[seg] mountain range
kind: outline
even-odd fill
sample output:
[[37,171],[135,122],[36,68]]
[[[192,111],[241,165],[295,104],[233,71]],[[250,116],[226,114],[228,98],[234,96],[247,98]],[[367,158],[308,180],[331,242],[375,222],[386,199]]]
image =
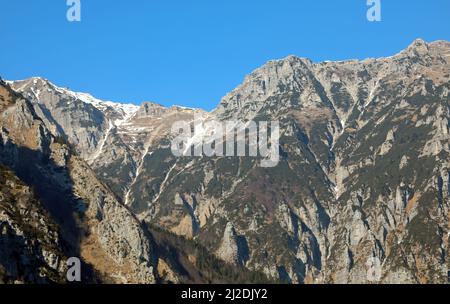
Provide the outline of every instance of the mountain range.
[[[19,81],[0,81],[0,282],[64,282],[67,268],[64,262],[69,256],[82,258],[84,282],[143,283],[285,282],[291,283],[447,283],[449,266],[450,202],[450,43],[446,41],[427,42],[418,39],[400,53],[388,58],[315,63],[308,59],[292,56],[269,62],[245,77],[244,82],[223,98],[217,108],[210,112],[176,106],[165,107],[154,102],[143,102],[140,106],[99,100],[88,94],[73,92],[40,77]],[[256,157],[175,157],[171,151],[172,126],[175,121],[193,121],[194,117],[203,121],[280,121],[280,162],[273,168],[261,168]]]

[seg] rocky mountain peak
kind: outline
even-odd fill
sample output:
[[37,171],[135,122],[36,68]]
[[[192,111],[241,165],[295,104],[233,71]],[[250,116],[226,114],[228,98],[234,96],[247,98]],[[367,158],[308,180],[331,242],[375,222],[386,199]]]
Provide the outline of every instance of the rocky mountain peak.
[[[89,215],[100,228],[102,245],[106,246],[119,234],[117,250],[108,251],[109,256],[120,263],[122,254],[141,259],[139,252],[151,253],[151,245],[139,246],[142,231],[125,210],[130,210],[143,222],[201,242],[212,253],[229,263],[264,272],[267,276],[293,283],[326,282],[351,283],[389,283],[446,282],[449,223],[450,113],[450,79],[449,72],[450,44],[444,41],[428,43],[418,40],[399,54],[386,58],[315,63],[295,56],[269,62],[246,77],[241,85],[225,96],[215,110],[205,116],[219,121],[234,120],[279,120],[281,132],[279,165],[273,168],[260,168],[253,157],[176,157],[170,152],[171,126],[177,120],[192,120],[196,110],[177,107],[166,108],[155,103],[145,103],[124,115],[118,106],[96,101],[85,95],[73,94],[65,90],[46,90],[37,86],[17,82],[12,85],[18,95],[29,96],[36,113],[45,124],[23,138],[33,137],[40,130],[50,130],[49,139],[60,133],[81,152],[81,157],[88,161],[95,174],[78,157],[72,174],[77,195],[90,201]],[[35,118],[23,114],[14,126],[13,118],[0,135],[5,147],[14,130]],[[67,154],[50,149],[59,164],[64,164]],[[14,151],[3,150],[10,160],[18,159]],[[123,241],[125,235],[133,235],[131,244]],[[41,141],[40,147],[48,146],[48,141]],[[97,176],[107,188],[96,182]],[[125,217],[125,221],[111,220]],[[11,117],[11,110],[4,115]]]
[[161,116],[162,114],[168,110],[167,108],[157,103],[146,101],[141,104],[138,110],[134,115],[138,118],[144,118],[148,117],[149,118]]
[[427,42],[426,42],[422,39],[415,39],[412,44],[408,46],[407,51],[414,51],[417,55],[422,56],[429,52],[429,46]]
[[[3,273],[6,267],[6,277],[12,276],[27,282],[35,282],[64,280],[65,257],[78,257],[95,272],[99,272],[104,280],[140,283],[152,283],[155,279],[153,269],[153,253],[149,236],[132,213],[118,201],[116,195],[98,179],[90,167],[78,156],[74,155],[66,140],[56,137],[46,127],[35,108],[21,93],[14,92],[6,85],[0,84],[0,99],[6,102],[8,106],[0,111],[0,165],[7,166],[7,171],[0,166],[0,198],[0,228],[6,226],[7,234],[18,240],[10,243],[2,236],[0,243],[1,251],[0,280],[3,280]],[[21,278],[21,272],[33,274],[40,268],[34,268],[32,263],[42,263],[42,269],[49,273],[41,273],[41,279],[30,276]],[[13,202],[22,195],[15,196],[10,194],[19,191],[24,193],[19,206]],[[31,82],[33,86],[46,85],[35,78]],[[24,254],[16,261],[9,256]],[[23,267],[17,263],[25,263],[24,269],[14,270],[15,267]],[[62,239],[66,245],[62,245],[54,239]],[[30,224],[44,227],[35,230]],[[29,216],[24,216],[29,211],[33,213]],[[17,235],[22,230],[22,239]],[[87,276],[88,281],[96,278]],[[19,210],[11,212],[12,207]]]

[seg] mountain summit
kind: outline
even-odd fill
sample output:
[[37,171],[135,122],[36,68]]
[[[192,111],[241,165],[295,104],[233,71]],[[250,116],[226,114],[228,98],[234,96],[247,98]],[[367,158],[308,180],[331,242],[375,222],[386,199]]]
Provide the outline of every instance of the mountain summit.
[[[202,245],[208,253],[238,269],[262,273],[269,278],[292,283],[446,283],[449,263],[450,169],[450,43],[446,41],[427,43],[419,38],[403,51],[389,58],[314,63],[310,60],[293,56],[269,62],[246,77],[242,84],[224,97],[216,109],[209,113],[180,107],[165,107],[148,101],[138,106],[101,101],[87,94],[71,92],[40,78],[4,83],[0,109],[2,117],[1,163],[11,168],[29,161],[30,155],[11,148],[9,142],[55,159],[60,165],[53,168],[73,168],[76,182],[70,194],[75,203],[80,199],[85,202],[91,215],[83,225],[96,233],[103,253],[120,264],[111,270],[92,261],[93,269],[116,273],[126,258],[134,267],[127,275],[127,281],[150,282],[159,276],[158,269],[170,269],[170,282],[183,282],[183,277],[172,264],[153,260],[152,248],[145,227],[156,227],[155,236],[170,232],[171,237],[179,236]],[[171,125],[178,120],[193,121],[195,114],[207,121],[280,121],[280,162],[275,168],[260,168],[256,159],[250,157],[176,158],[171,152]],[[41,178],[38,172],[15,170],[25,187],[28,181]],[[61,195],[51,200],[63,209]],[[55,149],[57,140],[68,143]],[[52,220],[52,214],[43,216],[45,222]],[[42,243],[53,243],[51,239],[37,239]],[[88,248],[98,250],[92,240]],[[186,254],[186,248],[178,248],[172,248]],[[15,174],[5,170],[2,176]],[[115,251],[113,244],[124,250]],[[30,194],[28,200],[38,200]]]

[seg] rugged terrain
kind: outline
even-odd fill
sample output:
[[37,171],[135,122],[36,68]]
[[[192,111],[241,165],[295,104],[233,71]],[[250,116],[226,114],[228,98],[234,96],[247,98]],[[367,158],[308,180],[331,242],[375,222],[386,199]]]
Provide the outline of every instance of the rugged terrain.
[[[25,183],[34,190],[21,186],[17,189],[8,189],[1,202],[6,211],[6,216],[11,217],[13,213],[12,221],[2,219],[2,226],[6,224],[5,236],[7,240],[9,234],[27,236],[24,232],[28,225],[34,226],[34,233],[45,235],[50,228],[40,230],[39,225],[53,222],[54,244],[66,255],[60,255],[50,251],[47,255],[56,260],[50,264],[57,272],[65,263],[64,257],[80,257],[97,271],[105,271],[112,279],[126,282],[151,283],[155,280],[152,265],[152,255],[150,241],[138,220],[120,203],[109,189],[97,180],[94,173],[83,160],[70,151],[70,147],[60,138],[53,136],[36,113],[29,101],[10,89],[6,83],[0,83],[1,106],[0,159],[2,164],[9,167],[17,176],[7,172],[5,177],[6,185]],[[25,239],[24,243],[33,242],[37,251],[42,251],[53,241],[47,239],[41,240],[38,236],[36,241]],[[23,198],[23,205],[28,204],[28,207],[15,204],[14,199],[20,199],[19,193],[29,191],[29,196]],[[46,208],[47,214],[32,210],[40,207]],[[64,240],[67,247],[58,247],[58,239]],[[8,260],[0,260],[6,269],[10,268]],[[29,279],[25,277],[25,281],[35,282],[34,277]],[[115,270],[106,272],[105,267],[110,267]],[[49,265],[47,256],[43,254],[43,258]],[[39,199],[32,195],[34,191]],[[15,212],[7,209],[16,208]],[[10,247],[10,250],[21,250]],[[22,208],[23,216],[19,215]],[[13,191],[19,191],[16,196]]]
[[[80,258],[82,263],[82,283],[171,283],[185,282],[198,283],[239,281],[243,282],[268,281],[264,274],[243,269],[222,262],[199,245],[152,228],[138,220],[109,187],[99,180],[87,162],[81,158],[81,148],[74,148],[78,142],[68,143],[66,133],[57,132],[51,116],[43,116],[42,109],[33,104],[23,95],[12,90],[8,84],[0,80],[0,262],[0,283],[66,283],[67,260],[71,257]],[[86,117],[95,117],[95,108],[89,105],[82,109],[89,112]],[[89,131],[73,132],[74,137],[96,133]],[[174,254],[174,242],[180,254]],[[80,114],[73,110],[72,115]]]
[[[450,43],[443,41],[428,43],[417,39],[405,50],[389,58],[314,63],[310,60],[293,56],[269,62],[246,77],[242,84],[223,98],[218,107],[210,113],[179,107],[166,108],[150,101],[137,106],[101,101],[87,94],[70,92],[41,77],[2,84],[0,160],[28,185],[36,190],[38,198],[31,194],[26,200],[40,201],[50,213],[49,219],[60,225],[66,240],[80,238],[80,248],[74,248],[92,268],[117,282],[154,282],[163,273],[166,280],[174,282],[194,280],[200,268],[188,252],[200,252],[187,243],[190,239],[237,269],[255,271],[254,280],[262,272],[269,278],[294,283],[447,283],[450,191],[450,103]],[[280,121],[280,162],[275,168],[262,168],[257,157],[174,157],[170,149],[172,123],[181,120],[193,121],[194,115],[203,121]],[[171,255],[158,258],[158,251],[175,251],[183,242],[176,259]],[[51,241],[32,236],[41,247]],[[174,241],[176,235],[189,239]],[[183,277],[180,267],[187,271]]]

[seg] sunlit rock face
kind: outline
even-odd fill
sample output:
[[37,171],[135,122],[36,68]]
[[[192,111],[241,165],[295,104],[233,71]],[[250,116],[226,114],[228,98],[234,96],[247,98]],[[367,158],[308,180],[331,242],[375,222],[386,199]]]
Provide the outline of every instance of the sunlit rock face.
[[[417,39],[407,49],[389,58],[317,63],[293,56],[269,62],[246,77],[241,85],[224,97],[217,108],[210,113],[178,107],[167,108],[152,102],[143,103],[140,107],[104,102],[54,86],[45,80],[35,79],[11,83],[12,88],[29,98],[47,133],[67,139],[105,184],[140,220],[176,234],[201,242],[212,254],[234,265],[264,272],[268,276],[292,283],[447,283],[450,188],[449,176],[450,66],[450,43],[443,41],[428,43]],[[260,168],[258,159],[247,157],[174,157],[170,149],[172,123],[179,120],[193,121],[195,115],[205,121],[280,121],[280,162],[275,168]],[[46,148],[45,139],[31,142],[36,147]],[[114,233],[125,234],[125,228]]]

